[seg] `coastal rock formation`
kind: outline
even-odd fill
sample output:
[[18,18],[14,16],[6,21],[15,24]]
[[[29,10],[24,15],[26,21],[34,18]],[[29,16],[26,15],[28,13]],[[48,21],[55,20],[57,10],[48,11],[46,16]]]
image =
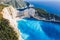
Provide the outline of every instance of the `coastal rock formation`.
[[60,16],[56,15],[57,14],[50,13],[44,10],[45,9],[38,8],[34,8],[36,11],[35,16],[36,14],[36,19],[41,20],[48,21],[59,22],[60,22]]
[[[21,36],[20,36],[20,33],[17,27],[16,18],[15,18],[16,17],[17,10],[13,8],[12,6],[7,6],[2,4],[0,5],[0,8],[1,10],[0,10],[0,14],[1,16],[0,16],[0,20],[3,21],[2,19],[5,19],[8,20],[7,23],[9,22],[9,24],[7,24],[7,26],[1,26],[1,23],[4,23],[2,22],[0,23],[0,27],[6,27],[4,30],[6,29],[7,31],[8,29],[6,29],[6,28],[11,27],[11,28],[14,28],[10,31],[11,32],[11,34],[13,34],[13,35],[10,35],[10,36],[13,36],[13,37],[11,37],[11,39],[9,39],[5,37],[7,40],[21,40]],[[12,31],[14,31],[16,34],[13,34],[13,32]],[[0,36],[0,39],[2,40],[2,37]],[[5,36],[5,35],[3,35],[4,32],[3,32],[2,35]],[[4,34],[9,35],[7,33]],[[8,25],[10,25],[10,26],[8,26]],[[0,28],[1,30],[2,28]],[[15,37],[13,35],[15,35]],[[5,40],[4,38],[3,40]],[[8,37],[10,37],[8,36]],[[4,22],[5,23],[5,22]],[[4,24],[3,24],[4,25]],[[6,24],[5,25],[6,25]],[[1,32],[1,31],[0,31]],[[10,34],[10,33],[9,34]]]
[[16,8],[23,8],[27,5],[26,4],[23,0],[0,0],[0,3],[8,4],[11,5]]
[[[34,8],[35,12],[32,11],[31,11],[27,14],[31,13],[32,14],[29,16],[34,15],[32,17],[38,20],[48,21],[52,22],[50,21],[56,22],[60,22],[60,16],[56,15],[58,14],[51,13],[41,8],[37,8],[30,4],[31,3],[26,2],[26,4],[28,7],[28,9],[32,9],[33,10]],[[30,12],[34,12],[32,13]]]

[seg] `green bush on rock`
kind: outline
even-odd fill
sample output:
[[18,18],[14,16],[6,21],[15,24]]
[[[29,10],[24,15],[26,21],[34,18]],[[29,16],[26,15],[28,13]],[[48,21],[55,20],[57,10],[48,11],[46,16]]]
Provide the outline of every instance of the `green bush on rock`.
[[0,19],[0,40],[18,40],[18,38],[17,34],[9,24],[8,20],[7,20],[3,18],[4,19]]

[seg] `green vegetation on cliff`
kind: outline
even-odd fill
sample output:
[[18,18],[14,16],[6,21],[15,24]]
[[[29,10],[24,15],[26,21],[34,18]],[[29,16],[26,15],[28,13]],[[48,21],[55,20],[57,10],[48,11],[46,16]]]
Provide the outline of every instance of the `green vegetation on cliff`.
[[[8,7],[5,5],[0,4],[0,40],[18,40],[18,37],[17,34],[18,36],[17,31],[16,33],[11,25],[9,25],[9,21],[6,19],[4,19],[2,13],[3,15],[2,11],[4,7]],[[8,16],[8,15],[7,14],[7,16]]]
[[4,7],[8,7],[8,5],[6,4],[0,4],[0,10],[1,12]]
[[39,16],[46,19],[47,20],[51,20],[52,19],[56,21],[60,21],[60,16],[57,15],[53,13],[50,13],[41,8],[33,8],[37,11],[35,12],[38,13],[38,17]]
[[17,34],[9,24],[8,20],[7,20],[3,18],[4,19],[0,19],[0,40],[18,40]]

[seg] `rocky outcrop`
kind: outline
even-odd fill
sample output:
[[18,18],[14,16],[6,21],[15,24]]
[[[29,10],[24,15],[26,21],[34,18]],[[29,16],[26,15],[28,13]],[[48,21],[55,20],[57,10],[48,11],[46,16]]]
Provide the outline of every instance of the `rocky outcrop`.
[[16,8],[23,8],[27,5],[26,4],[23,0],[0,0],[0,3],[8,4],[11,5]]
[[50,13],[43,9],[39,8],[34,8],[36,11],[35,16],[36,14],[35,18],[39,20],[50,21],[56,22],[60,22],[60,16],[57,15],[53,13]]
[[16,18],[16,16],[17,10],[15,9],[11,6],[6,6],[8,7],[4,7],[0,12],[2,13],[0,13],[4,19],[5,19],[9,20],[9,24],[17,34],[17,35],[19,39],[20,40],[21,40],[20,32],[19,31],[17,27]]

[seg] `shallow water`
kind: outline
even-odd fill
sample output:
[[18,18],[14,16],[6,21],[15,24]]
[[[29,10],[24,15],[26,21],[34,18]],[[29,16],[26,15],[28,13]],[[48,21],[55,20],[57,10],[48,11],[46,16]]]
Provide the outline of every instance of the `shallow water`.
[[24,40],[60,40],[60,23],[52,22],[40,21],[33,18],[28,18],[21,20],[17,20],[19,30],[20,30],[22,34],[21,35]]

